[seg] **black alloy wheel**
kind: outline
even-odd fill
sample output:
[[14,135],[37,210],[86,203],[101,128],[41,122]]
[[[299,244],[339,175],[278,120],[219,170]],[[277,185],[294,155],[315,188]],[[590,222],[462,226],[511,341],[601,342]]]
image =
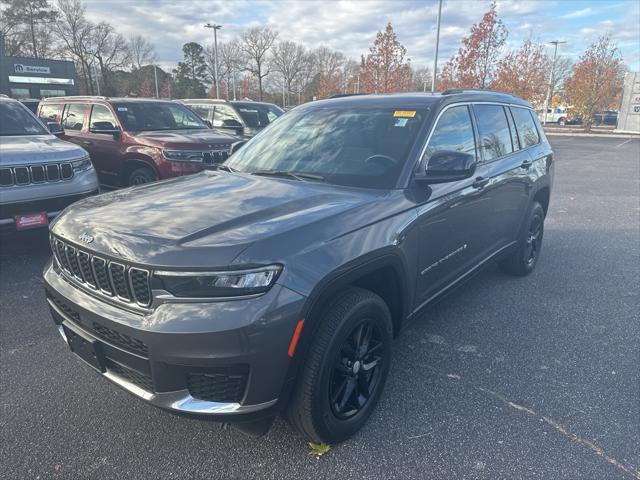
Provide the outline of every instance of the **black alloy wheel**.
[[352,417],[362,410],[375,391],[379,384],[383,351],[383,343],[377,325],[366,319],[349,334],[344,342],[337,357],[329,385],[329,398],[332,411],[337,418],[344,419]]

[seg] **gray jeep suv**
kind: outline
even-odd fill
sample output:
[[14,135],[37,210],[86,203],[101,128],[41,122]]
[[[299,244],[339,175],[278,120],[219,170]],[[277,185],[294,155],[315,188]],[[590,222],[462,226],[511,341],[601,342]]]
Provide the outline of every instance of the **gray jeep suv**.
[[55,323],[73,351],[101,375],[149,403],[174,412],[233,422],[246,431],[263,432],[281,411],[302,434],[315,441],[334,443],[348,438],[364,424],[381,396],[390,364],[393,337],[429,303],[495,259],[508,274],[529,275],[538,261],[552,184],[553,154],[530,105],[519,98],[499,93],[453,90],[434,95],[421,94],[354,96],[301,105],[254,137],[216,170],[106,194],[77,203],[51,225],[51,245],[55,256],[43,271],[48,300]]
[[86,150],[55,137],[28,108],[18,101],[5,97],[0,97],[0,229],[4,231],[19,230],[44,226],[70,204],[80,199],[98,192],[97,177]]

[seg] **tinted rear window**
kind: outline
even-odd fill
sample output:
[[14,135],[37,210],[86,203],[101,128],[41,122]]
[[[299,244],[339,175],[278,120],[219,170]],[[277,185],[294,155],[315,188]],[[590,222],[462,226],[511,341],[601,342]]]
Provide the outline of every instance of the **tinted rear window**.
[[521,108],[515,107],[511,107],[511,111],[512,111],[518,133],[518,135],[522,148],[526,148],[538,144],[540,139],[531,111]]
[[504,108],[499,105],[490,105],[481,104],[473,106],[476,114],[480,139],[480,146],[484,153],[484,160],[488,161],[513,152],[513,147],[508,123]]

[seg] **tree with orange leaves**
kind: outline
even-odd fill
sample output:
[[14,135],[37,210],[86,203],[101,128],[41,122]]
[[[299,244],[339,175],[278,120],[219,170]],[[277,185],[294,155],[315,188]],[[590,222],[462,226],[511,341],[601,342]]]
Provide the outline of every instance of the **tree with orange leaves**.
[[593,121],[593,114],[599,111],[615,107],[622,89],[625,69],[618,48],[608,35],[604,35],[591,45],[574,66],[572,76],[568,78],[565,84],[566,98],[571,107],[572,114],[581,117],[586,131],[590,131]]
[[551,67],[551,60],[545,53],[543,44],[534,44],[529,40],[525,40],[519,49],[508,54],[499,61],[494,80],[491,84],[491,88],[513,94],[527,100],[537,107],[543,106],[548,86],[546,73]]
[[405,60],[406,48],[399,42],[391,24],[388,23],[384,32],[378,32],[373,45],[370,49],[370,53],[361,57],[360,71],[362,88],[360,90],[369,93],[388,93],[408,90],[411,80],[411,71],[409,61]]
[[489,10],[484,14],[481,22],[472,26],[469,36],[462,39],[463,44],[456,55],[447,62],[439,78],[438,83],[439,88],[443,90],[449,88],[485,88],[489,86],[496,70],[500,51],[506,40],[508,33],[502,21],[498,17],[495,1],[493,2]]

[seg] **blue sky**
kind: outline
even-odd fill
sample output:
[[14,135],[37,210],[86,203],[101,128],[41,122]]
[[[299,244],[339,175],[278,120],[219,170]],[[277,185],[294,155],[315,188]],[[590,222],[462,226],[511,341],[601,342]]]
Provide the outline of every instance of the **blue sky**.
[[[337,1],[315,1],[171,0],[87,0],[87,15],[94,21],[109,20],[122,34],[143,34],[156,45],[160,64],[171,67],[181,59],[181,44],[191,41],[211,44],[211,32],[201,26],[210,20],[223,25],[218,37],[222,41],[232,38],[248,27],[268,24],[280,32],[280,38],[300,42],[309,47],[328,46],[338,50],[355,59],[367,51],[375,36],[390,20],[400,40],[408,49],[407,55],[416,67],[432,64],[436,32],[437,0]],[[559,55],[566,55],[576,60],[586,47],[602,33],[608,32],[618,44],[625,62],[631,70],[640,71],[640,0],[498,0],[498,11],[509,32],[507,48],[515,48],[527,37],[539,43],[557,39],[568,42],[560,46]],[[490,1],[444,0],[439,67],[459,48],[461,39],[489,7]]]

